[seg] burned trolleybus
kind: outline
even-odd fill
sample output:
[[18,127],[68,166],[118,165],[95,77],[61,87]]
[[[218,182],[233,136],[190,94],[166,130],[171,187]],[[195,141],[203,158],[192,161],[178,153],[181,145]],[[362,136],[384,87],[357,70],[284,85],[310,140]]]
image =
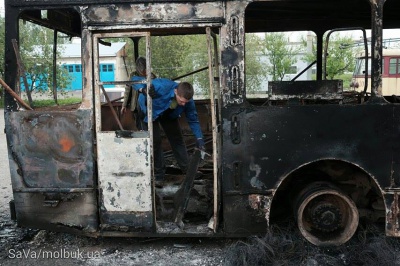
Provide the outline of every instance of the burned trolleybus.
[[[263,233],[282,216],[294,217],[303,236],[315,245],[340,245],[351,238],[361,219],[383,220],[387,236],[399,236],[400,142],[400,105],[382,97],[382,29],[399,28],[400,0],[284,0],[262,1],[240,0],[235,1],[97,0],[6,0],[5,70],[4,81],[14,90],[20,75],[12,40],[20,41],[18,26],[20,20],[29,21],[68,35],[81,38],[82,102],[76,108],[64,109],[60,108],[32,109],[22,108],[10,91],[5,92],[5,127],[13,192],[11,208],[20,226],[98,236],[240,236]],[[120,103],[110,101],[112,108],[101,103],[105,85],[131,84],[128,77],[111,80],[102,79],[99,55],[102,45],[110,38],[124,38],[142,41],[148,61],[146,87],[151,85],[152,36],[172,36],[204,36],[210,99],[197,103],[202,128],[208,137],[208,170],[200,180],[195,180],[190,194],[177,195],[188,176],[170,174],[171,182],[157,187],[153,179],[152,134],[150,121],[148,131],[137,131],[118,120]],[[269,81],[268,89],[261,86],[256,90],[264,92],[266,98],[250,98],[246,90],[246,57],[248,50],[246,39],[247,33],[284,32],[309,31],[316,35],[316,80]],[[372,46],[372,71],[367,81],[371,84],[371,92],[346,93],[341,80],[327,80],[325,72],[326,59],[325,45],[332,29],[371,30]],[[197,212],[203,215],[193,221],[189,215]],[[147,109],[152,112],[152,99],[148,96]],[[176,223],[179,213],[183,219]]]

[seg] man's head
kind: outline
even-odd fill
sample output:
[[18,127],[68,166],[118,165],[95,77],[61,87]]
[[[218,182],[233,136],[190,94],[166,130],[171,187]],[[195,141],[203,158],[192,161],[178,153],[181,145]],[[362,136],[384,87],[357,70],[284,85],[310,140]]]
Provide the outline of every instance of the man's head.
[[183,106],[193,98],[194,92],[193,86],[190,83],[186,82],[181,82],[175,90],[175,97],[177,101],[178,105],[179,105]]
[[146,59],[143,57],[138,57],[136,61],[136,72],[141,76],[146,76]]

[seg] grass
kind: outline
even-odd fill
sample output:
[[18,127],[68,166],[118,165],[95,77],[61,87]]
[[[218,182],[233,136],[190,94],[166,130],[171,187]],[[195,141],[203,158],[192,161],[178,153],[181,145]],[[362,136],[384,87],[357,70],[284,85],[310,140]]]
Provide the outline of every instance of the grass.
[[[52,99],[43,99],[41,100],[35,100],[33,101],[33,105],[35,108],[40,107],[47,107],[56,106],[56,104],[54,100]],[[75,97],[70,97],[72,98],[58,99],[58,105],[68,105],[80,103],[82,100],[81,98]],[[29,104],[27,100],[24,101]]]
[[[42,99],[40,100],[33,100],[33,105],[35,108],[42,107],[48,107],[57,106],[54,100],[52,99]],[[76,104],[79,103],[81,103],[82,99],[77,97],[70,97],[72,98],[68,98],[58,99],[58,102],[59,106]],[[0,97],[0,108],[4,108],[4,98],[2,97]],[[30,103],[26,100],[24,101],[28,104]]]
[[[342,80],[343,82],[343,86],[344,90],[349,89],[350,89],[350,85],[353,75],[350,73],[349,75],[348,73],[346,74],[339,75],[334,77],[334,80]],[[316,80],[316,76],[315,73],[312,77],[312,80]]]
[[336,77],[335,78],[335,79],[339,79],[343,80],[343,86],[344,90],[349,89],[350,89],[350,85],[352,78],[352,74],[343,74]]

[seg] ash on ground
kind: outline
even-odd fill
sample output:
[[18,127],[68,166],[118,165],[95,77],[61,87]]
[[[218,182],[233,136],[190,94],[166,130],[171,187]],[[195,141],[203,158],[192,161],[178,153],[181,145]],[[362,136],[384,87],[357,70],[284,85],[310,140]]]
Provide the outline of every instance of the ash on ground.
[[309,243],[301,236],[293,225],[287,226],[272,226],[270,232],[262,237],[253,237],[237,239],[215,238],[93,238],[73,235],[69,234],[27,229],[16,227],[15,222],[4,221],[0,223],[0,265],[146,265],[288,265],[394,265],[399,264],[400,239],[385,237],[383,231],[374,225],[360,227],[353,238],[343,246],[325,248],[317,247]]

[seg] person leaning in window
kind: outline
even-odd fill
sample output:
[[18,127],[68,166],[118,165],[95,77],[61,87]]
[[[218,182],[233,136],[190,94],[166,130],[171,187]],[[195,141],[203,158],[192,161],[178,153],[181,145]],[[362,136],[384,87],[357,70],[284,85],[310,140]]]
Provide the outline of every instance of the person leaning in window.
[[[122,106],[121,110],[121,114],[124,115],[129,106],[134,117],[136,122],[136,126],[138,130],[147,130],[147,124],[143,123],[143,118],[144,116],[137,104],[138,94],[137,90],[144,84],[133,84],[132,86],[128,85],[125,88],[124,97]],[[146,59],[143,57],[138,57],[135,63],[136,70],[130,74],[130,80],[135,81],[140,81],[146,78]],[[151,77],[152,79],[157,78],[152,72]]]
[[144,83],[138,90],[140,93],[138,101],[140,108],[145,113],[144,122],[148,122],[146,106],[146,95],[152,96],[153,114],[152,112],[153,127],[154,169],[156,181],[162,181],[165,174],[165,165],[161,143],[162,140],[160,131],[162,127],[170,143],[174,155],[181,170],[185,173],[188,165],[188,154],[178,119],[182,113],[185,113],[186,120],[196,138],[198,148],[204,150],[204,141],[193,97],[194,93],[193,87],[190,83],[186,82],[177,83],[171,80],[162,78],[152,79],[152,83],[148,93]]

